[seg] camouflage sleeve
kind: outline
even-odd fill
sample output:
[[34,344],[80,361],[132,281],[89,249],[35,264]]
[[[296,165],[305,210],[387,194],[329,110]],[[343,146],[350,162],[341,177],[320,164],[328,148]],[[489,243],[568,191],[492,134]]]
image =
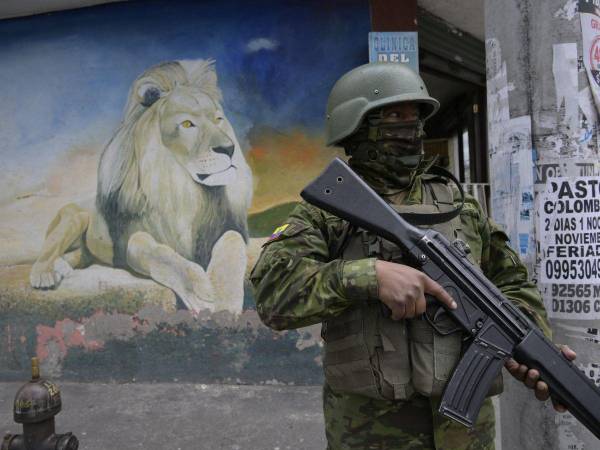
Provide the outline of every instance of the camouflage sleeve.
[[354,261],[346,261],[336,258],[336,248],[344,228],[341,220],[303,202],[294,209],[288,218],[287,222],[276,230],[271,238],[264,246],[261,254],[250,276],[250,280],[255,289],[255,297],[258,313],[264,323],[270,327],[278,330],[302,327],[317,323],[339,314],[356,302],[378,298],[374,258],[367,258]]
[[488,218],[483,220],[482,233],[484,244],[482,250],[482,268],[485,274],[503,293],[509,299],[535,322],[547,337],[551,339],[552,333],[541,295],[536,285],[529,278],[527,269],[517,254],[508,244],[509,239],[506,233],[492,220]]
[[[551,330],[545,308],[539,291],[535,284],[529,279],[527,269],[517,254],[508,244],[509,239],[506,233],[492,220],[488,217],[477,200],[469,195],[465,195],[465,202],[461,215],[461,220],[464,232],[468,234],[467,239],[473,244],[472,251],[485,274],[503,293],[508,298],[539,326],[546,336],[551,338]],[[460,201],[460,193],[455,188],[454,195],[454,202]]]

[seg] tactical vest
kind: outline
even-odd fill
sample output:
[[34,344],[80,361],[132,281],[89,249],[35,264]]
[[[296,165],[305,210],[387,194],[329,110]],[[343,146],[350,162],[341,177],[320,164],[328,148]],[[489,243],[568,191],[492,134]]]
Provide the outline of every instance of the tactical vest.
[[[336,392],[359,394],[376,399],[397,400],[407,400],[416,392],[429,397],[441,396],[444,388],[461,356],[464,333],[455,330],[457,326],[445,313],[435,325],[440,329],[451,333],[447,335],[438,334],[423,317],[396,321],[383,312],[383,303],[377,300],[348,310],[338,316],[323,323],[322,334],[325,344],[323,365],[327,384]],[[361,229],[351,235],[340,256],[344,261],[373,257],[399,263],[403,262],[402,250],[390,242]],[[447,212],[453,209],[453,193],[448,185],[438,182],[423,181],[423,204],[394,207],[398,212],[429,213]],[[458,238],[466,241],[462,233],[460,215],[448,222],[431,226],[451,241]],[[487,395],[494,395],[502,392],[502,379],[500,375]]]

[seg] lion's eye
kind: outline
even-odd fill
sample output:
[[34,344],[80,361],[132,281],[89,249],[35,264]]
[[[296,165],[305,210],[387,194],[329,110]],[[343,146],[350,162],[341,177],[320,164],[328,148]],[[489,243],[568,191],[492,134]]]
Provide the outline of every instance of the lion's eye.
[[195,126],[195,124],[189,120],[182,121],[180,125],[185,128],[190,128]]
[[218,122],[222,122],[224,119],[225,118],[221,116],[217,116],[215,120]]

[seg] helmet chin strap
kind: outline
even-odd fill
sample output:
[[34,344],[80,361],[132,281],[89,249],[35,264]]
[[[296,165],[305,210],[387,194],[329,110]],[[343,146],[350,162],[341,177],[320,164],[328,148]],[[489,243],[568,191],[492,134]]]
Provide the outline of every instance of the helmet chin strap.
[[360,144],[356,150],[352,152],[349,164],[373,189],[381,195],[392,195],[407,189],[413,184],[415,178],[423,173],[433,164],[434,160],[424,158],[424,153],[404,155],[384,150],[370,143],[366,142]]
[[412,186],[416,177],[426,173],[434,174],[452,180],[461,194],[461,203],[456,209],[444,213],[430,214],[408,213],[402,214],[405,219],[416,225],[433,224],[447,222],[459,214],[464,204],[464,194],[461,184],[451,173],[440,167],[434,166],[437,157],[430,159],[425,159],[422,140],[424,135],[423,128],[423,122],[419,120],[409,122],[383,123],[376,118],[368,117],[363,126],[346,143],[346,153],[350,155],[349,164],[376,192],[383,196],[390,196],[406,190]]
[[402,217],[413,225],[430,225],[447,222],[459,215],[464,205],[465,200],[465,196],[463,188],[460,182],[452,173],[441,167],[433,165],[437,161],[437,157],[430,159],[422,159],[417,168],[400,173],[394,170],[394,177],[391,184],[385,178],[385,174],[382,174],[382,167],[371,164],[364,164],[359,161],[353,161],[354,155],[349,160],[350,167],[354,170],[377,192],[383,197],[394,195],[411,187],[416,177],[425,174],[429,174],[448,179],[455,184],[460,194],[460,203],[452,210],[440,213],[401,213]]

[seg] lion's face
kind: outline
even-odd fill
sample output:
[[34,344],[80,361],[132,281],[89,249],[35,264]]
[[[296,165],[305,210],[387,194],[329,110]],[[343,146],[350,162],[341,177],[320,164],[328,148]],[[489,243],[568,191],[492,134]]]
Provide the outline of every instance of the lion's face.
[[[203,213],[210,195],[222,195],[230,211],[221,211],[245,221],[252,194],[252,175],[231,125],[223,113],[221,103],[222,95],[217,85],[217,77],[212,60],[184,60],[162,63],[148,69],[134,81],[129,93],[123,122],[104,150],[99,164],[97,202],[108,216],[116,211],[125,216],[136,216],[153,211],[162,211],[163,216],[154,221],[156,234],[171,235],[174,243],[180,242],[181,236],[187,233],[183,231],[173,232],[179,224],[188,222],[183,228],[189,230],[189,223],[200,223],[208,217],[215,217]],[[224,189],[200,189],[198,185],[224,187]],[[172,224],[166,219],[174,211]]]
[[160,101],[158,112],[160,119],[160,132],[163,144],[173,155],[179,164],[184,167],[195,182],[201,184],[209,186],[223,186],[231,183],[236,179],[238,166],[243,163],[239,145],[231,125],[225,116],[220,104],[199,89],[189,86],[181,86],[176,88]]

